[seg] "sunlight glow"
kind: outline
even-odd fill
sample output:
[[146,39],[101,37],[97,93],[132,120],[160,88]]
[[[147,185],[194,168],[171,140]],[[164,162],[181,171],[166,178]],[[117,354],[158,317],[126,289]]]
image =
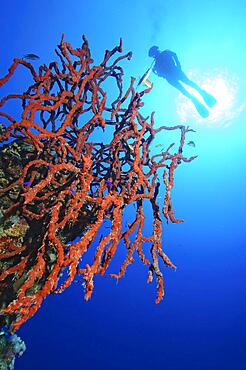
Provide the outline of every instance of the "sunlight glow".
[[[228,71],[223,71],[214,70],[208,74],[200,73],[193,71],[188,73],[188,77],[199,85],[203,89],[214,96],[217,100],[216,105],[212,108],[207,107],[211,114],[206,118],[202,118],[197,112],[191,101],[181,94],[180,93],[177,99],[177,113],[182,122],[201,124],[205,125],[209,127],[218,126],[228,127],[231,123],[246,107],[246,100],[240,102],[239,85],[239,78],[228,73]],[[184,86],[206,106],[198,92],[184,85]]]

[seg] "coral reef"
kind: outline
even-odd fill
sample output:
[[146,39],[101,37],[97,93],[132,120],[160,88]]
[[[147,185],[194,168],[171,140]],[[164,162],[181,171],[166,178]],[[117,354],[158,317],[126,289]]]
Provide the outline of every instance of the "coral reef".
[[20,357],[24,353],[26,349],[26,345],[25,344],[21,339],[20,337],[15,334],[11,335],[1,330],[0,335],[0,369],[3,370],[12,370],[14,369],[15,359],[16,357]]
[[[44,298],[51,293],[60,293],[72,283],[76,276],[82,276],[84,283],[86,300],[90,299],[94,286],[94,279],[97,274],[104,275],[115,254],[120,243],[125,245],[126,255],[119,272],[110,275],[118,280],[123,276],[128,265],[133,263],[136,254],[148,269],[148,283],[155,278],[157,283],[157,294],[156,303],[160,302],[164,294],[163,274],[160,266],[161,260],[166,266],[175,267],[162,248],[162,213],[166,220],[177,223],[183,221],[175,217],[171,199],[175,170],[182,163],[191,161],[196,157],[186,158],[183,154],[186,133],[192,130],[182,125],[154,127],[154,112],[149,118],[139,114],[143,103],[142,98],[151,90],[153,86],[140,92],[135,91],[133,77],[128,89],[123,93],[123,68],[119,65],[122,60],[131,58],[131,53],[116,56],[122,52],[122,42],[112,50],[107,50],[101,64],[94,66],[87,40],[84,36],[81,48],[74,49],[63,37],[56,51],[59,61],[40,66],[37,73],[32,64],[23,59],[15,59],[6,76],[0,79],[0,86],[6,84],[10,78],[14,78],[16,68],[20,66],[28,70],[33,81],[23,94],[8,94],[0,102],[1,132],[0,169],[0,324],[14,332],[38,310]],[[161,130],[164,138],[166,132],[177,132],[177,140],[151,157],[150,145]],[[104,226],[106,220],[111,225],[100,238],[91,263],[83,263],[82,256],[86,255]],[[151,235],[144,235],[145,216],[144,203],[149,202],[153,216],[153,226]],[[127,207],[132,207],[133,220],[123,228],[123,213]],[[18,102],[22,108],[9,112],[5,108],[9,102]],[[159,200],[160,185],[165,186],[165,197]],[[105,85],[108,80],[113,87],[107,94]],[[114,90],[118,93],[111,99]],[[148,247],[147,253],[144,245]]]

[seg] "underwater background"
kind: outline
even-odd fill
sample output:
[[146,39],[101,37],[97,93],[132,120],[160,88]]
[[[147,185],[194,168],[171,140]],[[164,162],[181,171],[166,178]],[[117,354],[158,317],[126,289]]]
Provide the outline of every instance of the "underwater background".
[[[138,261],[128,267],[125,275],[118,283],[107,274],[104,278],[97,277],[92,299],[85,303],[81,282],[76,282],[60,295],[49,296],[43,303],[41,309],[16,332],[25,341],[27,349],[21,358],[16,360],[15,370],[74,370],[78,369],[97,370],[145,370],[154,369],[177,370],[209,370],[246,369],[246,322],[245,318],[246,246],[245,224],[246,154],[246,57],[245,48],[246,26],[245,22],[246,4],[243,0],[219,0],[127,1],[115,2],[111,0],[88,2],[77,0],[71,2],[46,0],[40,2],[28,1],[1,1],[0,64],[0,75],[5,75],[14,58],[33,52],[41,57],[33,62],[34,67],[57,59],[54,50],[64,32],[65,38],[74,48],[82,45],[82,34],[86,34],[95,64],[102,61],[105,49],[112,49],[123,37],[123,52],[133,51],[132,61],[124,61],[123,66],[125,71],[124,86],[128,87],[131,76],[139,78],[149,66],[152,60],[148,56],[148,50],[153,45],[158,45],[161,50],[170,49],[176,52],[186,73],[215,96],[218,102],[207,119],[202,119],[185,98],[163,80],[151,75],[150,79],[154,84],[153,90],[144,97],[145,104],[141,111],[146,115],[155,110],[155,127],[183,123],[197,130],[187,138],[195,142],[195,146],[186,146],[187,156],[198,155],[197,159],[178,168],[172,195],[176,217],[186,219],[182,224],[164,224],[163,242],[165,251],[177,267],[176,271],[164,267],[165,297],[159,305],[155,304],[155,285],[146,283],[148,270]],[[16,78],[0,91],[1,96],[25,83],[26,74],[19,68]],[[162,143],[162,132],[155,140],[155,144]],[[114,261],[109,270],[114,271]]]

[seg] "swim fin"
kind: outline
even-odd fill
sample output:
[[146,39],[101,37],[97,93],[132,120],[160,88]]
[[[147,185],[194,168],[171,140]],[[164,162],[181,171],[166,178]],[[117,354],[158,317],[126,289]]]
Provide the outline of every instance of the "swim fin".
[[207,105],[207,106],[212,107],[216,104],[217,100],[210,94],[208,93],[204,90],[202,90],[201,93],[201,95],[204,101]]
[[198,99],[194,98],[191,99],[197,111],[200,115],[201,117],[206,118],[209,116],[209,112],[205,106],[201,103],[200,102]]

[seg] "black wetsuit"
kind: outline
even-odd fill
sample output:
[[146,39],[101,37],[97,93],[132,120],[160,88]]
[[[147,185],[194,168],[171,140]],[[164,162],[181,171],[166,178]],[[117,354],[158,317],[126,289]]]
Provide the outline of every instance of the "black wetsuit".
[[176,54],[173,52],[169,50],[165,50],[159,54],[155,59],[155,64],[153,70],[157,75],[164,78],[168,81],[174,81],[181,80],[184,75],[184,73],[181,68],[181,66],[178,59]]

